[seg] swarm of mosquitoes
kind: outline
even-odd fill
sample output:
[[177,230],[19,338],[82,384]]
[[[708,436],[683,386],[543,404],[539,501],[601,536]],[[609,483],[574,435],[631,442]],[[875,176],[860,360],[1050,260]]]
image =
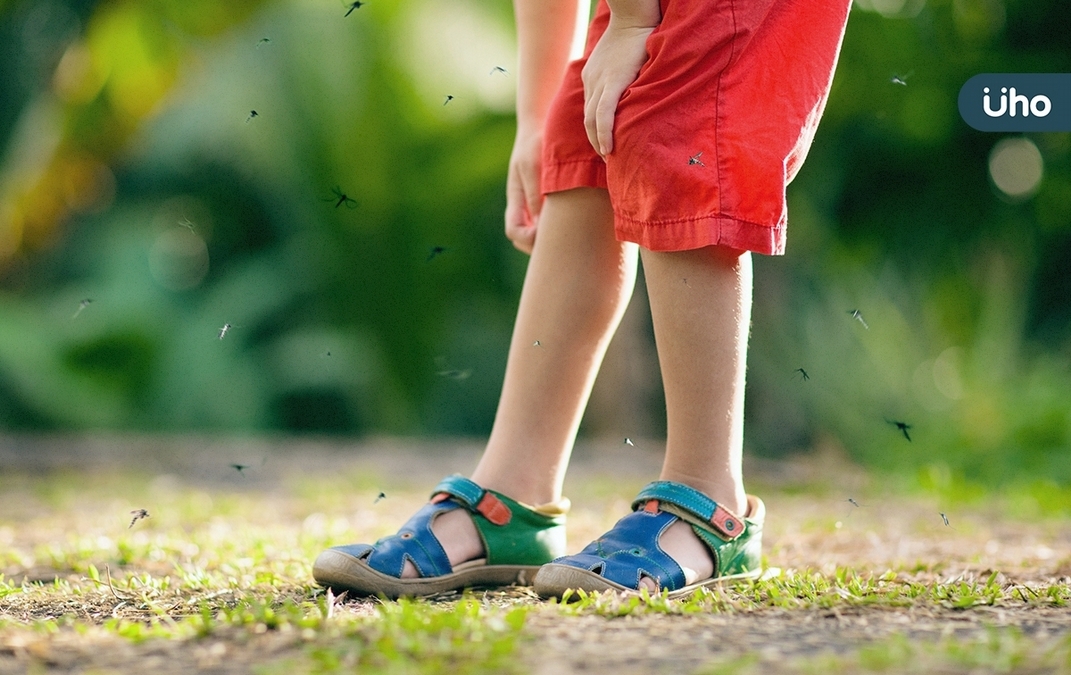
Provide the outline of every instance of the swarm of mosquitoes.
[[[886,418],[883,420],[908,442],[912,441],[910,433],[912,425],[903,420]],[[861,309],[855,309],[845,310],[850,318],[860,324],[864,330],[870,330],[870,327],[863,315]],[[803,366],[792,371],[792,375],[802,382],[808,382],[811,378],[807,370]],[[850,497],[843,501],[856,508],[862,506],[854,498]],[[943,512],[938,514],[945,526],[951,527],[947,514]],[[905,80],[910,73],[901,79],[893,78],[894,83],[907,86]]]
[[[333,203],[335,209],[344,206],[350,210],[358,207],[357,201],[344,192],[340,186],[332,188],[332,196],[322,201]],[[441,366],[437,372],[439,376],[460,380],[468,377],[472,371]],[[913,427],[904,421],[885,418],[885,422],[901,434],[907,442],[911,442],[909,430]],[[344,19],[369,3],[362,0],[342,2],[345,9]],[[888,80],[892,84],[906,87],[908,78],[914,75],[912,71],[902,75],[894,75]],[[859,309],[851,309],[846,312],[866,330],[870,328]],[[688,166],[707,167],[702,159],[703,151],[699,151],[688,157]],[[147,509],[138,509],[131,512],[133,517],[128,527],[132,528],[138,521],[149,517]],[[71,319],[76,319],[93,301],[88,297],[79,302]],[[429,262],[448,250],[441,246],[434,246],[430,250],[425,262]],[[228,466],[244,478],[246,469],[252,468],[250,464],[232,463]],[[217,338],[222,341],[235,326],[226,322],[217,332]],[[803,383],[811,379],[806,369],[801,367],[793,371]],[[488,73],[492,76],[497,75],[508,76],[508,70],[501,66],[494,66]],[[255,43],[256,48],[273,43],[270,37],[264,36]],[[252,108],[245,120],[247,124],[261,115]],[[195,226],[187,219],[183,219],[179,224],[193,231]],[[456,99],[454,95],[446,94],[442,106],[446,106]],[[951,527],[947,514],[941,511],[940,516],[945,526]],[[843,500],[856,508],[861,506],[853,497]],[[387,496],[381,491],[372,503],[377,503]],[[543,346],[540,340],[535,340],[531,345],[539,349]],[[634,446],[632,439],[627,437],[623,440],[625,445]],[[328,351],[321,356],[330,356],[332,352]],[[683,279],[683,285],[688,285],[687,279]],[[336,601],[343,600],[341,595]]]

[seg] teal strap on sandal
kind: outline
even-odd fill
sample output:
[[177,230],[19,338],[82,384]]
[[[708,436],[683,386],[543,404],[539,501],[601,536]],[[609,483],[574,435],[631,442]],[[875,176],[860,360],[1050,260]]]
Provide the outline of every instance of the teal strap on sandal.
[[[531,508],[495,491],[485,489],[469,479],[455,475],[444,479],[433,491],[430,502],[421,509],[394,535],[381,539],[374,544],[358,544],[335,547],[321,553],[314,564],[313,576],[322,585],[363,595],[380,595],[388,598],[429,595],[470,587],[506,586],[517,582],[527,586],[540,566],[564,552],[566,502],[555,507]],[[468,510],[483,542],[486,558],[451,566],[444,549],[432,531],[432,523],[440,514],[460,508]],[[408,561],[417,569],[420,577],[403,579],[401,575]]]
[[[758,497],[748,496],[749,513],[743,519],[692,487],[669,481],[656,481],[643,488],[633,503],[634,512],[623,518],[607,533],[590,544],[578,554],[557,559],[542,568],[535,579],[535,590],[544,597],[560,597],[568,588],[593,592],[611,590],[637,593],[645,576],[653,580],[672,597],[687,594],[699,587],[735,579],[752,578],[760,574],[762,530],[766,508]],[[714,564],[714,575],[710,578],[690,585],[686,584],[684,570],[658,545],[661,534],[678,520],[688,522],[698,537],[709,548]]]

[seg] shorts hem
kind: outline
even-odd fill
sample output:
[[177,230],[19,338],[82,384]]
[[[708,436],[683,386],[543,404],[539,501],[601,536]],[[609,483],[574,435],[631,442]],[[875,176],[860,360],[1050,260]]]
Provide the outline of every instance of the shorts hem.
[[690,250],[711,246],[720,246],[767,255],[784,255],[787,230],[785,225],[768,226],[719,215],[704,216],[699,218],[652,222],[636,221],[615,213],[615,232],[619,240],[632,242],[652,251],[679,251]]
[[559,161],[548,165],[544,164],[541,181],[541,188],[543,195],[582,187],[607,188],[606,169],[605,164],[600,158]]

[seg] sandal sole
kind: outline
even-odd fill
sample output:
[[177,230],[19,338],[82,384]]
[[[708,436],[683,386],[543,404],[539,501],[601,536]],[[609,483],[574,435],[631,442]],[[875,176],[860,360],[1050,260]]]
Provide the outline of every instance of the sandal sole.
[[322,586],[363,596],[381,596],[388,599],[429,596],[469,588],[503,587],[513,585],[530,586],[540,566],[487,565],[474,567],[438,577],[405,579],[389,576],[371,568],[367,564],[348,554],[334,550],[327,550],[320,554],[314,563],[313,572],[314,579]]
[[[550,563],[541,567],[534,581],[534,591],[543,598],[551,598],[560,597],[567,590],[582,590],[588,593],[597,593],[607,591],[613,591],[638,596],[641,592],[610,581],[595,572],[567,565]],[[668,593],[668,598],[673,599],[685,596],[702,587],[710,587],[724,583],[755,579],[761,575],[761,569],[751,572],[717,577],[698,582]],[[570,599],[579,600],[575,595]]]

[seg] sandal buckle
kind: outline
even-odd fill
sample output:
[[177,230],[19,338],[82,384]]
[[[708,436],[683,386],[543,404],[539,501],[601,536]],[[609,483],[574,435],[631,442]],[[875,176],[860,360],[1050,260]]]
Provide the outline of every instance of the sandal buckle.
[[710,519],[710,523],[721,533],[730,539],[734,539],[744,531],[744,524],[735,516],[729,511],[719,504],[716,507]]

